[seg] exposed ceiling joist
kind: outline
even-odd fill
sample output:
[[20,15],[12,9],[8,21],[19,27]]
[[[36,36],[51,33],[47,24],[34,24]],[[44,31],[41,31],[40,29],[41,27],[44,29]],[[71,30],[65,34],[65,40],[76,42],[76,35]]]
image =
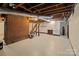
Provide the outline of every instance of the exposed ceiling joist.
[[40,14],[52,11],[53,12],[57,10],[68,8],[73,6],[75,5],[69,5],[69,6],[58,8],[51,10],[45,11],[38,13]]
[[49,16],[54,15],[60,13],[70,12],[70,10],[66,11],[64,11],[56,13],[51,14],[53,13],[49,14],[44,14],[47,15],[51,15]]
[[46,8],[39,9],[34,11],[34,12],[39,11],[40,11],[50,8],[61,5],[62,4],[64,3],[59,3],[61,4],[58,4],[46,7]]
[[3,7],[7,7],[9,5],[6,3],[1,6]]
[[[45,4],[47,3],[39,3],[37,4],[33,3],[35,4],[27,3],[9,3],[11,4],[7,3],[8,4],[3,3],[1,5],[0,3],[0,7],[4,9],[16,10],[25,12],[25,13],[39,15],[47,16],[56,15],[56,17],[58,13],[59,14],[63,17],[65,15],[61,15],[67,12],[69,12],[69,15],[67,14],[69,16],[70,14],[70,12],[71,14],[74,9],[74,3],[71,4],[67,3],[57,3],[53,4],[55,3],[48,4],[50,3]],[[14,7],[15,7],[15,8],[14,9]],[[72,10],[69,10],[70,9]]]
[[36,10],[35,6],[36,7],[43,5],[45,3],[43,3],[33,6],[30,8],[28,9],[32,9],[35,8]]
[[32,11],[28,9],[23,6],[18,6],[21,8],[22,8],[27,11],[31,13],[32,13]]
[[65,11],[68,12],[66,11],[71,11],[71,9],[67,9],[63,10],[55,12],[45,13],[45,15],[53,14],[65,12]]
[[52,14],[52,16],[59,15],[60,14],[69,13],[69,11],[67,11],[63,12],[54,14]]
[[23,6],[21,6],[25,3],[21,3],[17,5],[16,4],[16,9],[18,7],[22,8],[27,11],[31,13],[32,13],[32,11]]
[[23,5],[25,3],[21,3],[17,5],[16,4],[16,8],[17,8]]

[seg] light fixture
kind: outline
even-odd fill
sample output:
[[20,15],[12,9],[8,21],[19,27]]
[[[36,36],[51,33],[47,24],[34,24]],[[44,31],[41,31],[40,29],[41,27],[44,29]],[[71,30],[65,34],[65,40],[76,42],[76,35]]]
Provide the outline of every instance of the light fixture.
[[14,3],[10,3],[9,6],[13,8],[14,10],[15,8],[15,4]]
[[35,16],[31,16],[30,19],[36,21],[39,19]]
[[50,21],[50,24],[55,24],[55,21]]
[[13,6],[13,3],[9,3],[9,6]]

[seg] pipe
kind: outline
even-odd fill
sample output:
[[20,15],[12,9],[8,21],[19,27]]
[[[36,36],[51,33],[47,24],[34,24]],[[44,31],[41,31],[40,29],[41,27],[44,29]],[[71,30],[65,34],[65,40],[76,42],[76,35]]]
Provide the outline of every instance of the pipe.
[[[46,17],[50,19],[54,17],[48,16],[39,15],[33,14],[27,13],[19,11],[7,9],[0,8],[0,14],[8,14],[17,15],[24,16],[33,17],[37,17],[38,18],[39,20],[41,16],[42,17]],[[47,21],[47,19],[45,19],[41,18],[41,21],[42,20]],[[38,16],[40,17],[39,18],[38,17]]]
[[[39,16],[43,16],[44,15],[39,15],[27,13],[19,11],[7,9],[0,8],[0,14],[11,14],[15,15],[28,16],[37,16],[35,17]],[[47,17],[52,17],[50,16],[44,16]]]

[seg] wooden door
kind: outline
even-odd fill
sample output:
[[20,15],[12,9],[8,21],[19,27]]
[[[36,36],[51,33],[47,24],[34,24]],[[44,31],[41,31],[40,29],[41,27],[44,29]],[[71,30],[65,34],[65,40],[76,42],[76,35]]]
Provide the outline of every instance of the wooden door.
[[29,29],[29,22],[28,17],[21,16],[13,15],[7,15],[7,17],[5,23],[5,32],[4,39],[6,43],[6,44],[10,44],[24,39],[28,37]]

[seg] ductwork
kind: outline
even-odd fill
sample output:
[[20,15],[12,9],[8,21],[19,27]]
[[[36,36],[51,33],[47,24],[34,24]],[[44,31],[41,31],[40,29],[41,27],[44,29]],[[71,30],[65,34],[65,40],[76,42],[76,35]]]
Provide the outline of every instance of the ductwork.
[[8,14],[17,15],[24,16],[33,17],[37,17],[37,18],[42,20],[46,20],[46,21],[53,18],[54,17],[48,16],[39,15],[31,14],[19,11],[7,9],[0,8],[0,14]]

